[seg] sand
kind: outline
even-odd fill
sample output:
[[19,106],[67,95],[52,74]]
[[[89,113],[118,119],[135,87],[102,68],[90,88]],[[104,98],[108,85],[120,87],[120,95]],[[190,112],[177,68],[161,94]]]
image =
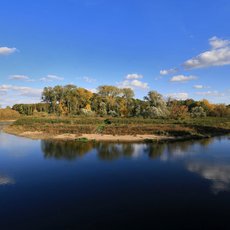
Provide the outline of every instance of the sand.
[[112,135],[92,134],[80,134],[82,135],[76,134],[70,134],[66,133],[58,135],[49,135],[42,132],[34,132],[26,131],[28,132],[17,133],[16,135],[33,139],[40,139],[45,140],[43,139],[63,140],[75,140],[79,138],[86,138],[89,140],[102,141],[121,142],[142,142],[146,140],[146,139],[151,140],[164,140],[173,139],[173,137],[162,136],[152,135]]

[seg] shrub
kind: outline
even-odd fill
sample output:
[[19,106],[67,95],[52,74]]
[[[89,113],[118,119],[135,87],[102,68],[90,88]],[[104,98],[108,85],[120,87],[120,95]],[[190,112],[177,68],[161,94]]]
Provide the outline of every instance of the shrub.
[[192,114],[190,114],[192,118],[195,118],[206,117],[206,112],[205,112],[203,107],[199,106],[195,106],[197,107],[192,108],[191,113]]
[[13,119],[11,120],[17,119],[21,116],[20,115],[17,111],[15,111],[9,108],[5,108],[7,109],[0,109],[0,120],[9,120]]
[[111,124],[112,123],[111,120],[107,119],[105,119],[104,122],[104,124]]
[[118,117],[118,115],[116,111],[111,110],[108,112],[108,116],[109,115],[113,117]]
[[188,107],[184,105],[181,105],[173,104],[170,110],[170,118],[175,119],[186,119],[188,116]]
[[95,112],[93,111],[82,108],[80,111],[80,115],[89,116],[95,116]]

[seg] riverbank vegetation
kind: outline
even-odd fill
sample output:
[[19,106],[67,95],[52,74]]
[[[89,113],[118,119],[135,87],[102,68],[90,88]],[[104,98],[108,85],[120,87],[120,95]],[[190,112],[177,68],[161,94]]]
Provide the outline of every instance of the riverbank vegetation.
[[77,87],[73,85],[63,86],[45,87],[42,94],[42,102],[35,104],[17,104],[13,106],[13,110],[22,116],[12,125],[7,128],[8,132],[16,134],[27,133],[38,133],[40,138],[42,136],[52,137],[56,135],[67,134],[74,134],[80,136],[86,134],[114,135],[152,135],[176,137],[192,137],[196,138],[230,133],[230,106],[223,104],[213,104],[206,100],[196,101],[192,99],[182,100],[177,100],[170,98],[166,99],[156,91],[150,91],[142,100],[134,98],[134,92],[129,88],[120,89],[114,86],[99,86],[96,94],[86,89]]
[[0,107],[0,121],[2,121],[15,120],[19,118],[20,116],[19,112],[16,111],[11,109],[12,108],[8,108],[2,109]]
[[132,89],[128,88],[120,89],[114,86],[110,86],[106,85],[97,87],[97,93],[93,93],[89,90],[71,85],[64,86],[45,87],[42,93],[42,103],[32,104],[17,104],[13,106],[13,110],[17,111],[23,115],[36,115],[45,116],[48,114],[59,116],[77,116],[81,115],[86,117],[105,117],[109,116],[114,117],[125,117],[156,118],[185,119],[189,117],[194,118],[210,116],[213,117],[230,117],[230,106],[223,104],[213,104],[206,100],[196,101],[192,99],[182,100],[177,100],[170,98],[165,99],[162,95],[155,91],[149,91],[147,95],[142,100],[134,98],[134,93]]
[[[144,135],[152,135],[152,139],[154,136],[169,137],[199,138],[230,133],[230,118],[224,118],[207,117],[203,118],[190,118],[182,120],[168,119],[155,119],[133,118],[116,118],[110,117],[105,119],[100,117],[95,118],[85,117],[70,118],[68,117],[39,117],[27,116],[19,119],[10,126],[6,127],[6,131],[13,134],[36,138],[48,139],[57,137],[63,134],[68,134],[74,136],[62,136],[62,140],[68,137],[75,139],[88,134],[95,134],[95,139],[97,139],[98,135],[113,135],[115,140],[120,139],[116,136],[133,135],[131,136]],[[138,138],[134,139],[138,141]],[[139,140],[143,140],[141,137]],[[109,138],[110,140],[114,138]]]

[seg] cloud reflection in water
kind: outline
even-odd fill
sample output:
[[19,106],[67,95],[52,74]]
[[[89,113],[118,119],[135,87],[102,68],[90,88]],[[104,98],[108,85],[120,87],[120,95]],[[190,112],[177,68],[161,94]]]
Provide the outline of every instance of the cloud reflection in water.
[[12,178],[8,176],[2,175],[0,175],[0,186],[9,185],[15,184],[15,180]]
[[202,177],[206,179],[211,181],[212,185],[211,184],[211,189],[214,194],[218,194],[219,192],[226,191],[230,191],[230,165],[225,162],[208,162],[199,161],[195,162],[189,162],[187,166],[187,169],[191,172],[199,174]]

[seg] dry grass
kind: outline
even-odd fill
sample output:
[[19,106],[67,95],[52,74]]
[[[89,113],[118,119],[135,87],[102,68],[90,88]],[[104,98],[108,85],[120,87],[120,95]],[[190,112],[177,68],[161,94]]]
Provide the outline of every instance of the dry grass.
[[15,120],[19,118],[20,116],[20,114],[18,112],[11,109],[5,108],[7,109],[0,109],[0,121],[13,120]]
[[39,133],[39,132],[46,137],[65,134],[76,135],[89,134],[116,135],[130,135],[134,136],[139,135],[152,135],[176,137],[200,137],[218,135],[230,133],[230,118],[212,118],[192,119],[177,121],[179,120],[161,119],[153,119],[131,118],[130,119],[124,118],[102,118],[78,117],[74,118],[62,117],[50,117],[46,118],[36,117],[24,117],[19,119],[10,126],[6,127],[7,132],[19,135],[26,132]]

